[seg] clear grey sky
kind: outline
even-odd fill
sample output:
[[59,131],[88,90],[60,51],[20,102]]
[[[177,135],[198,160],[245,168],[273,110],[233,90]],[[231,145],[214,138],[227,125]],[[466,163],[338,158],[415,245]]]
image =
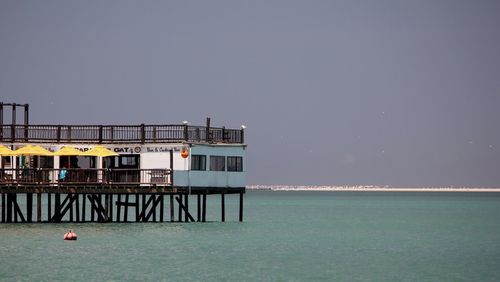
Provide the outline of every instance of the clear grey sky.
[[101,124],[177,123],[187,119],[193,124],[203,124],[205,117],[210,116],[214,125],[236,127],[246,124],[248,184],[369,184],[399,186],[500,186],[500,1],[420,0],[272,1],[36,1],[0,0],[0,102],[30,103],[32,124],[58,123]]

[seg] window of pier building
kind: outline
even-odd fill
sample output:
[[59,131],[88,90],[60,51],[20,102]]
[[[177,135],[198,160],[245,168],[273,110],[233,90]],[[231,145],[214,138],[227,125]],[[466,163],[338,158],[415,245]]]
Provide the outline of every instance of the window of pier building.
[[129,155],[122,155],[111,157],[104,157],[103,160],[103,167],[106,168],[120,168],[139,169],[140,165],[140,155],[136,154],[133,154]]
[[228,156],[227,159],[227,171],[238,172],[244,171],[243,170],[243,164],[242,157],[240,156]]
[[114,182],[138,182],[140,179],[140,155],[136,154],[132,154],[128,155],[122,155],[110,157],[103,157],[103,168],[109,168],[118,169],[106,175],[107,179]]
[[192,155],[191,160],[191,170],[195,170],[204,171],[206,170],[206,155]]
[[223,156],[210,156],[210,170],[213,171],[225,171],[225,157]]

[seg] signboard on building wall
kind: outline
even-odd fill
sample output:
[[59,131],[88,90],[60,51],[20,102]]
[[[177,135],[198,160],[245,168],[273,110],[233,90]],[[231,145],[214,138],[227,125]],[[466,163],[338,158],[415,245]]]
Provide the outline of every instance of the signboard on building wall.
[[[121,155],[131,154],[154,153],[168,153],[170,150],[174,150],[176,152],[181,150],[181,146],[145,146],[123,145],[105,145],[103,146]],[[93,145],[71,145],[79,150],[83,152],[87,151],[94,147]],[[48,149],[52,151],[57,151],[65,145],[58,145],[56,146],[49,146]]]

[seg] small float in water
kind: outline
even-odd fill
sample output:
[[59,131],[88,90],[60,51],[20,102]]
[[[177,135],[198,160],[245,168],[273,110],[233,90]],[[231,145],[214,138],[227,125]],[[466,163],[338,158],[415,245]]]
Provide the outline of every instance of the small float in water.
[[75,233],[71,230],[69,230],[64,236],[64,240],[77,240],[77,234]]

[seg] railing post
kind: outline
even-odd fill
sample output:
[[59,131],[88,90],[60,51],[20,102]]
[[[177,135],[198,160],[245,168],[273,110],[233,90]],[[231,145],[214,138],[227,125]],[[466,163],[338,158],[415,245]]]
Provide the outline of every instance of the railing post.
[[16,105],[14,102],[12,105],[12,117],[11,124],[15,125],[16,123],[17,114],[16,113]]
[[183,129],[184,140],[187,141],[189,140],[188,133],[188,125],[186,124],[184,124],[184,131]]
[[99,143],[102,143],[103,139],[103,126],[101,125],[99,125],[99,133],[98,131],[99,138],[98,136],[99,140]]
[[244,144],[244,130],[242,127],[240,130],[240,134],[241,144]]
[[143,124],[140,125],[141,135],[141,143],[144,144],[145,142],[145,125]]
[[226,133],[225,126],[223,126],[222,129],[222,142],[224,143],[226,140]]
[[24,125],[24,141],[27,142],[28,140],[28,125]]
[[0,102],[0,140],[4,141],[3,140],[3,124],[4,126],[3,121],[3,102]]
[[206,134],[205,138],[206,140],[204,141],[209,142],[210,140],[210,119],[208,116],[206,119]]
[[11,132],[11,141],[14,142],[15,142],[16,138],[15,135],[16,131],[15,127],[16,123],[16,103],[12,104],[12,109]]
[[24,127],[24,141],[27,142],[28,140],[28,125],[25,124]]
[[25,104],[24,107],[24,136],[26,143],[28,140],[28,132],[29,126],[28,128],[29,120],[29,104]]
[[57,128],[57,141],[59,144],[61,137],[61,125],[58,125]]
[[10,127],[11,125],[11,142],[14,143],[16,139],[15,136],[15,126],[16,128],[15,124],[11,124]]
[[200,128],[197,127],[195,133],[196,131],[196,139],[199,143],[200,139]]
[[27,125],[29,124],[29,104],[25,104],[24,107],[24,124]]

